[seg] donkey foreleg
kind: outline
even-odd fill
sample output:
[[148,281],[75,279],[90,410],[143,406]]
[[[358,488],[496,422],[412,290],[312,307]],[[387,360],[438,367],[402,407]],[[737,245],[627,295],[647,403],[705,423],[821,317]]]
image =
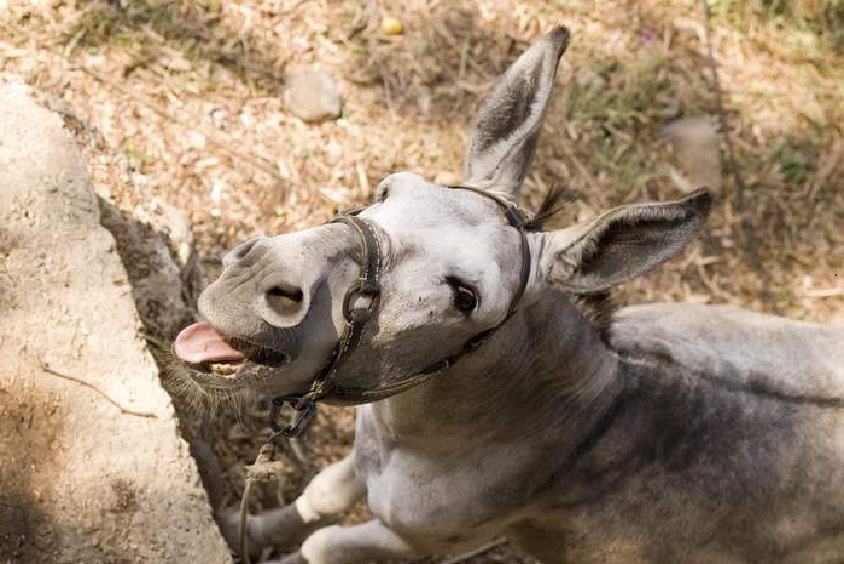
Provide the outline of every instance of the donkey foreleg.
[[329,466],[314,477],[294,503],[298,514],[306,524],[319,522],[325,518],[342,512],[353,506],[366,492],[365,485],[358,480],[354,468],[354,450],[345,458]]
[[367,564],[371,562],[418,556],[415,550],[400,537],[378,520],[372,520],[363,524],[352,526],[342,526],[334,525],[317,530],[304,542],[300,551],[281,560],[278,564]]
[[[315,530],[326,523],[330,517],[349,508],[365,494],[365,487],[357,478],[354,471],[354,452],[345,458],[329,466],[315,476],[293,504],[256,515],[250,515],[247,519],[247,531],[250,554],[260,554],[262,547],[271,546],[283,551],[295,550]],[[239,526],[236,513],[220,524],[225,536],[231,546],[238,547]]]

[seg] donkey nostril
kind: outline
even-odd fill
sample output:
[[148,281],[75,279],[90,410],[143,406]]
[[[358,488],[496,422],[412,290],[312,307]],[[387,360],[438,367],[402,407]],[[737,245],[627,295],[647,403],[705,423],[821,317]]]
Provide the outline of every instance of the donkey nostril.
[[225,255],[222,260],[223,267],[228,268],[239,263],[245,258],[261,239],[260,238],[256,238],[242,243],[234,248]]
[[284,288],[280,286],[274,286],[267,291],[268,296],[285,298],[296,303],[300,303],[303,298],[303,294],[302,290],[298,288],[292,289]]
[[249,252],[254,246],[257,242],[257,238],[256,240],[249,241],[238,246],[233,251],[234,258],[239,259],[243,259]]
[[266,299],[269,306],[278,313],[284,316],[294,315],[300,310],[303,299],[303,291],[299,288],[287,287],[276,285],[267,290],[266,295]]

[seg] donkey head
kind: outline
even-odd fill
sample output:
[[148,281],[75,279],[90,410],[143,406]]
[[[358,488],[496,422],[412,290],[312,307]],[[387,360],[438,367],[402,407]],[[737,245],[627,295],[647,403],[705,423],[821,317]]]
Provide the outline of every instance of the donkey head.
[[[236,247],[225,257],[223,274],[200,296],[199,309],[207,321],[187,327],[176,340],[175,353],[189,366],[192,379],[207,388],[250,387],[277,395],[307,392],[316,376],[338,355],[337,345],[348,332],[349,310],[362,309],[371,313],[345,356],[335,378],[344,385],[364,390],[410,378],[441,360],[458,354],[474,337],[500,325],[507,318],[521,286],[526,286],[518,306],[522,310],[551,290],[574,294],[599,292],[644,273],[675,255],[697,232],[708,212],[710,197],[703,191],[677,202],[633,205],[613,209],[594,221],[553,232],[524,234],[505,219],[506,201],[515,201],[530,164],[555,79],[558,62],[567,45],[569,33],[560,27],[537,42],[512,65],[481,106],[468,151],[465,190],[439,186],[407,171],[390,175],[377,188],[376,203],[359,214],[372,236],[368,255],[354,224],[334,223],[283,236],[253,240]],[[378,297],[352,292],[374,251],[379,262]]]

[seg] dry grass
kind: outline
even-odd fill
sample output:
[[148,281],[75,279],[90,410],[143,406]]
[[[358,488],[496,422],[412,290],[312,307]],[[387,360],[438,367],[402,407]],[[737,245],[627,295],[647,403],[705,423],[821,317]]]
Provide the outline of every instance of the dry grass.
[[[103,133],[108,144],[128,155],[130,164],[120,178],[96,175],[98,192],[128,211],[159,198],[185,211],[191,218],[203,257],[211,264],[229,247],[248,236],[275,234],[321,223],[339,207],[367,201],[375,184],[390,171],[410,169],[432,178],[458,178],[469,122],[483,92],[530,41],[557,22],[570,26],[574,39],[559,71],[559,94],[550,113],[524,199],[526,208],[535,207],[550,184],[566,183],[581,193],[573,217],[587,218],[610,204],[679,196],[668,174],[673,155],[658,139],[657,129],[670,117],[714,112],[715,104],[706,58],[700,4],[670,0],[557,1],[489,0],[463,4],[432,0],[346,2],[322,0],[124,0],[122,10],[102,1],[0,1],[0,72],[14,73],[66,101]],[[772,308],[760,295],[762,282],[745,254],[738,221],[745,210],[755,222],[760,256],[781,312],[796,318],[841,322],[844,302],[844,66],[840,37],[842,4],[835,0],[796,2],[714,2],[713,40],[740,167],[747,183],[744,210],[735,210],[732,197],[720,199],[707,232],[681,259],[620,291],[623,301],[657,300],[735,303],[760,311]],[[285,72],[315,65],[336,76],[346,99],[343,118],[335,122],[307,126],[286,112],[280,99]],[[339,456],[352,439],[349,412],[333,409],[319,418],[307,453],[317,460],[295,474],[280,495],[288,500],[314,467]],[[242,461],[252,459],[261,420],[248,417],[226,430],[218,443],[233,502],[240,488]],[[404,34],[387,37],[379,29],[385,13],[401,19]],[[274,492],[266,489],[259,505],[276,503]]]

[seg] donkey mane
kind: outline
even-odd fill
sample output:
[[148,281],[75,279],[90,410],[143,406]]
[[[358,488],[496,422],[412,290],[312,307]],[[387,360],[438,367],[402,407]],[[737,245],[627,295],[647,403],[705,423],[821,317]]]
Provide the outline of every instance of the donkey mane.
[[586,320],[593,329],[598,332],[600,338],[602,343],[609,346],[609,340],[610,330],[613,320],[615,314],[618,309],[618,303],[613,297],[610,290],[591,294],[566,294],[572,304],[575,308]]

